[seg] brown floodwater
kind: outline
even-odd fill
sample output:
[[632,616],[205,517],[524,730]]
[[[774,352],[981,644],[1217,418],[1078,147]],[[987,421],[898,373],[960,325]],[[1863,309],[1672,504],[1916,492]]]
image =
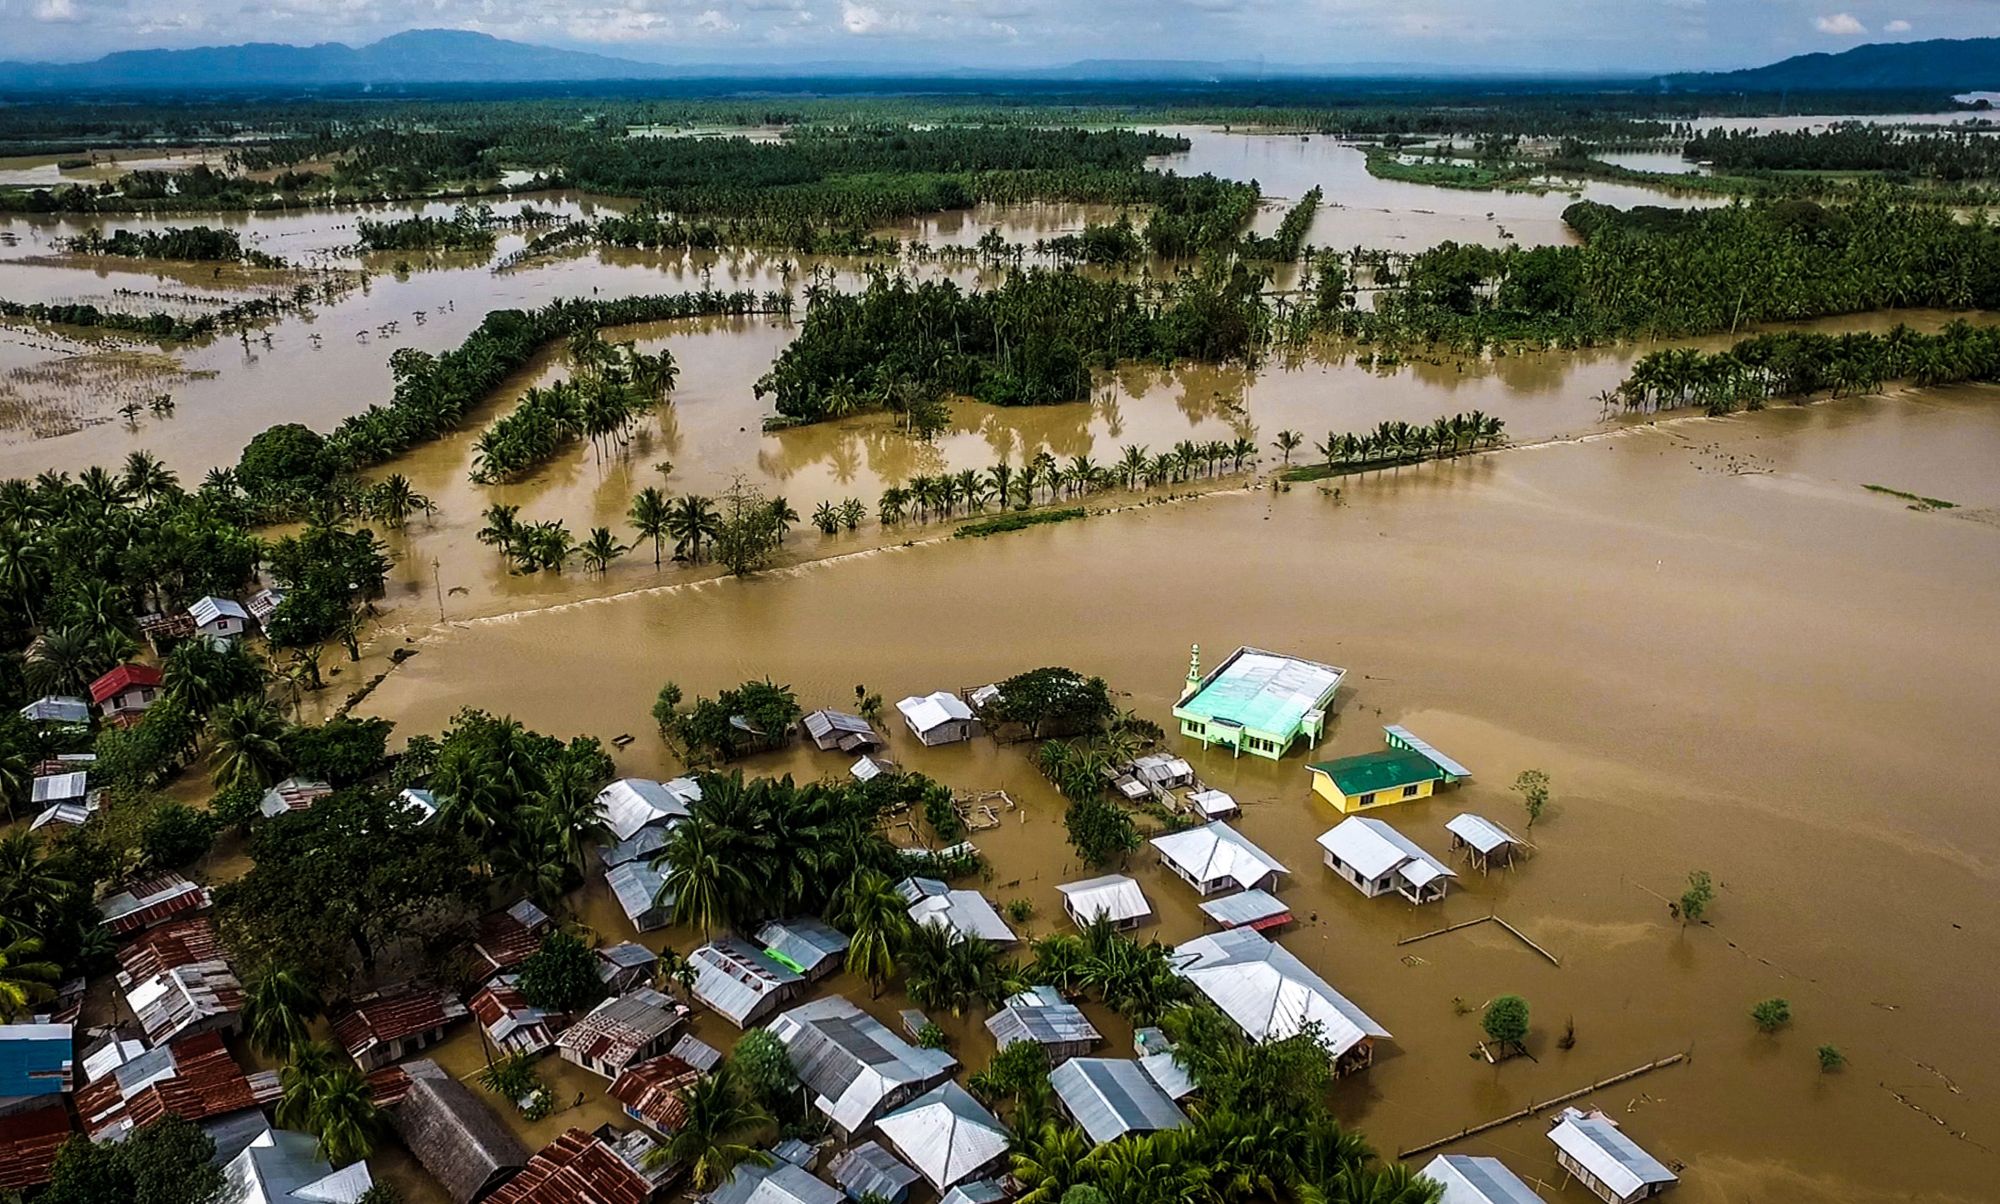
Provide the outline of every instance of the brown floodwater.
[[[1404,722],[1476,770],[1471,784],[1386,817],[1439,854],[1445,819],[1465,808],[1519,825],[1511,779],[1530,766],[1552,774],[1555,801],[1532,835],[1538,851],[1513,872],[1466,876],[1442,905],[1364,899],[1329,876],[1312,841],[1334,818],[1308,791],[1301,755],[1277,764],[1169,743],[1245,804],[1241,827],[1292,870],[1280,891],[1302,923],[1281,940],[1397,1034],[1370,1070],[1336,1088],[1337,1108],[1386,1150],[1420,1142],[1678,1051],[1692,1060],[1596,1096],[1647,1148],[1683,1169],[1682,1199],[1832,1201],[1989,1199],[2000,1068],[1989,1037],[2000,843],[1982,796],[2000,738],[2000,653],[1989,636],[2000,588],[2000,391],[1967,387],[1660,424],[1315,487],[1237,492],[990,539],[881,550],[764,574],[385,633],[378,645],[416,648],[361,707],[397,721],[401,735],[441,729],[459,706],[486,706],[559,734],[637,735],[618,757],[625,773],[672,772],[645,712],[662,680],[697,694],[763,674],[792,685],[806,706],[841,704],[859,682],[886,695],[964,687],[1051,662],[1104,675],[1140,714],[1167,723],[1191,642],[1215,657],[1244,642],[1328,660],[1350,669],[1322,756],[1375,748],[1381,723]],[[1020,807],[976,839],[991,861],[988,895],[1034,903],[1036,933],[1061,927],[1055,884],[1084,875],[1063,841],[1060,804],[1016,746],[922,748],[898,730],[892,755],[963,790],[1006,789]],[[1505,991],[1531,1000],[1534,1058],[1492,1067],[1472,1058],[1479,1005]],[[1159,916],[1147,933],[1171,943],[1201,931],[1191,891],[1140,855],[1132,864]],[[1461,1143],[1501,1157],[1566,1201],[1539,1120]],[[1496,911],[1563,959],[1553,967],[1490,926],[1398,947],[1397,938]],[[1682,929],[1663,904],[1700,867],[1720,886],[1708,923]],[[750,773],[838,774],[845,760],[795,750],[750,762]],[[1756,1033],[1747,1009],[1774,994],[1790,1000],[1796,1020],[1776,1037]],[[1915,511],[1866,483],[1957,501],[1956,511]],[[984,1033],[972,1016],[953,1025],[962,1059],[984,1063]],[[601,898],[583,908],[614,940],[625,932]],[[1823,1076],[1812,1051],[1835,1043],[1851,1064]],[[692,934],[653,934],[684,949]]]

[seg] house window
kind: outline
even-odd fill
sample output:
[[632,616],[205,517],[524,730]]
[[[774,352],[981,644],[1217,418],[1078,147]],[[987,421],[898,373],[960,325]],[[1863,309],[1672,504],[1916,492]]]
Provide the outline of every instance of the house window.
[[1419,790],[1419,786],[1412,784],[1404,787],[1402,791],[1402,797],[1406,799],[1416,796]]
[[1373,804],[1375,800],[1375,793],[1369,792],[1361,795],[1358,800],[1358,804],[1365,807]]

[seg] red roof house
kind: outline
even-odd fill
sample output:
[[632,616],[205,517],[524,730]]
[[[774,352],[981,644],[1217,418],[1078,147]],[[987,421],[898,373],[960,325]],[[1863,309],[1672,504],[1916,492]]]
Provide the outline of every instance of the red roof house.
[[573,1127],[534,1155],[525,1168],[487,1198],[487,1204],[645,1204],[652,1196],[655,1186],[618,1156],[604,1141]]
[[465,1005],[451,992],[423,986],[409,985],[357,999],[351,1010],[333,1019],[332,1033],[364,1072],[398,1061],[440,1040],[449,1024],[470,1015]]
[[49,1183],[56,1154],[74,1131],[67,1109],[59,1101],[29,1110],[0,1116],[0,1193],[19,1193]]
[[163,678],[159,669],[138,663],[125,663],[107,672],[91,683],[90,692],[92,700],[106,719],[117,719],[136,715],[151,705],[161,693]]
[[76,1092],[75,1104],[84,1129],[95,1141],[119,1139],[170,1114],[198,1123],[274,1103],[281,1093],[276,1071],[245,1072],[225,1047],[220,1033],[206,1032],[137,1055]]

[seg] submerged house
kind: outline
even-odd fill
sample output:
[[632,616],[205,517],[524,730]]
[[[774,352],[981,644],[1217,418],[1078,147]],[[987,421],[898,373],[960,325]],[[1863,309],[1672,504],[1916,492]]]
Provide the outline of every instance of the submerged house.
[[1624,1134],[1615,1121],[1601,1111],[1584,1111],[1568,1106],[1558,1114],[1548,1134],[1557,1151],[1557,1162],[1594,1194],[1609,1204],[1627,1204],[1659,1194],[1679,1181],[1675,1174]]
[[1078,928],[1086,928],[1100,919],[1107,920],[1115,928],[1122,931],[1138,927],[1152,916],[1152,909],[1137,881],[1128,875],[1113,874],[1058,886],[1065,912]]
[[1438,1156],[1422,1168],[1422,1176],[1442,1186],[1444,1191],[1437,1204],[1544,1204],[1540,1197],[1497,1158],[1448,1154]]
[[1313,763],[1308,768],[1314,792],[1344,814],[1353,814],[1369,808],[1430,797],[1439,789],[1470,777],[1470,771],[1400,725],[1384,727],[1386,748],[1377,752]]
[[518,975],[507,974],[494,979],[471,997],[469,1008],[493,1045],[503,1055],[537,1055],[552,1047],[556,1037],[553,1018],[542,1009],[531,1004],[518,985]]
[[691,815],[690,806],[701,799],[700,787],[692,778],[678,778],[667,782],[638,778],[625,778],[611,782],[597,796],[598,807],[611,834],[618,841],[628,840],[642,828],[657,824],[670,824]]
[[658,956],[642,945],[630,941],[598,947],[594,952],[598,965],[598,976],[609,994],[623,994],[638,986],[648,984],[659,960]]
[[847,999],[835,996],[805,1003],[779,1014],[768,1028],[785,1045],[803,1086],[814,1095],[814,1104],[843,1138],[850,1138],[886,1112],[935,1087],[949,1077],[959,1063],[948,1053],[911,1045]]
[[539,950],[543,937],[554,927],[551,918],[532,901],[524,898],[504,910],[490,913],[479,920],[472,951],[479,964],[479,976],[482,980],[516,968]]
[[1274,887],[1277,876],[1290,871],[1227,824],[1219,821],[1154,838],[1151,842],[1159,853],[1161,862],[1204,896],[1231,889],[1254,890]]
[[686,1021],[683,1009],[668,997],[650,988],[642,987],[626,995],[605,1000],[558,1038],[557,1045],[561,1058],[611,1080],[633,1064],[665,1053],[673,1038]]
[[702,1204],[845,1204],[846,1199],[841,1192],[792,1162],[777,1158],[771,1166],[765,1167],[746,1162],[738,1166],[725,1182],[701,1198]]
[[391,1111],[391,1125],[424,1169],[443,1186],[453,1204],[480,1204],[529,1163],[529,1152],[500,1118],[465,1084],[427,1058],[405,1063],[406,1080],[401,1097]]
[[195,633],[219,644],[236,640],[247,632],[250,620],[249,614],[240,603],[233,599],[214,596],[203,596],[190,605],[188,615],[193,624]]
[[165,873],[133,881],[124,889],[106,896],[98,904],[102,926],[115,937],[127,937],[171,920],[205,911],[213,904],[212,892],[177,873]]
[[530,1158],[527,1165],[490,1195],[491,1204],[648,1204],[657,1185],[624,1159],[607,1141],[580,1129],[569,1128]]
[[1053,986],[1034,986],[1009,998],[1004,1006],[985,1022],[999,1050],[1020,1042],[1036,1043],[1046,1051],[1051,1066],[1087,1053],[1102,1041],[1102,1037],[1081,1010],[1066,1000]]
[[403,1060],[441,1040],[450,1025],[471,1015],[467,1008],[452,991],[410,984],[359,997],[348,1011],[332,1019],[332,1035],[364,1072]]
[[224,1045],[221,1035],[210,1031],[135,1055],[104,1068],[104,1073],[75,1093],[76,1112],[92,1141],[116,1141],[171,1114],[198,1124],[216,1140],[218,1159],[232,1158],[265,1127],[261,1109],[274,1104],[281,1094],[276,1071],[245,1072]]
[[913,696],[902,699],[896,705],[910,731],[926,746],[939,746],[968,740],[981,733],[981,726],[969,706],[956,695],[945,691],[939,691],[925,696]]
[[1327,709],[1345,674],[1345,669],[1250,647],[1240,647],[1214,670],[1203,676],[1198,645],[1193,648],[1189,671],[1179,703],[1172,709],[1184,735],[1198,740],[1205,746],[1225,745],[1238,754],[1246,752],[1276,760],[1284,756],[1301,737],[1314,744],[1323,737]]
[[962,1182],[1000,1169],[1011,1145],[1011,1134],[1003,1123],[956,1082],[948,1080],[911,1103],[879,1119],[876,1126],[884,1141],[926,1180],[935,1191],[943,1192]]
[[897,884],[898,893],[909,905],[909,916],[915,924],[946,927],[959,939],[977,939],[1003,945],[1015,944],[1019,939],[995,907],[979,891],[950,888],[947,883],[935,879],[910,877]]
[[887,746],[886,741],[865,718],[828,708],[806,714],[800,721],[800,729],[819,751],[857,753]]
[[607,1093],[621,1105],[626,1114],[664,1137],[670,1137],[679,1131],[686,1119],[687,1106],[682,1092],[701,1079],[703,1072],[679,1057],[669,1054],[634,1064],[621,1073],[611,1084]]
[[665,875],[645,860],[632,860],[608,869],[606,875],[607,885],[636,932],[643,933],[665,927],[671,922],[672,895],[663,895]]
[[1391,1034],[1288,951],[1246,927],[1199,937],[1173,949],[1174,969],[1254,1042],[1285,1039],[1303,1031],[1310,1022],[1318,1024],[1318,1039],[1338,1075],[1361,1069],[1372,1062],[1373,1043]]
[[804,986],[804,976],[739,937],[724,935],[697,948],[687,957],[697,973],[691,990],[694,998],[741,1029],[758,1023]]
[[357,1204],[375,1184],[365,1160],[337,1169],[319,1155],[317,1139],[304,1133],[267,1128],[223,1168],[225,1186],[220,1198],[230,1204]]
[[1270,892],[1259,889],[1238,892],[1202,902],[1199,906],[1204,915],[1223,929],[1247,928],[1261,933],[1288,926],[1293,920],[1287,905]]
[[871,1140],[841,1152],[829,1165],[828,1173],[849,1199],[860,1204],[875,1204],[878,1200],[891,1204],[903,1204],[922,1177],[876,1141]]
[[182,1037],[210,1031],[233,1033],[240,1029],[245,992],[221,948],[213,923],[206,916],[193,916],[150,929],[119,951],[117,982],[149,1045],[157,1046]]
[[1463,850],[1468,860],[1484,873],[1494,866],[1511,866],[1517,851],[1526,844],[1499,823],[1469,812],[1455,817],[1445,825],[1452,838],[1451,846],[1454,851]]
[[265,818],[272,818],[289,813],[309,809],[314,803],[333,794],[333,788],[328,782],[299,777],[288,777],[267,789],[260,800],[259,811]]
[[823,979],[841,968],[851,942],[849,937],[816,918],[801,916],[767,922],[756,934],[756,940],[767,955],[811,982]]
[[1378,897],[1393,890],[1413,903],[1422,904],[1442,899],[1455,872],[1384,821],[1369,817],[1353,816],[1318,837],[1328,867],[1365,896]]
[[1131,1135],[1177,1128],[1188,1123],[1184,1112],[1135,1059],[1074,1058],[1053,1069],[1048,1081],[1064,1112],[1098,1145]]

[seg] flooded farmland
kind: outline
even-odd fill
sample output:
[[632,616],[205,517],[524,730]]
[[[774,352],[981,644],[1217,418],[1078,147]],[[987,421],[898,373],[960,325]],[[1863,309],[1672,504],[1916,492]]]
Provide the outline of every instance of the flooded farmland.
[[[1692,1059],[1596,1097],[1656,1154],[1687,1166],[1680,1194],[1691,1201],[1983,1199],[1999,1111],[2000,1063],[1984,1039],[1996,936],[1988,922],[2000,852],[1977,793],[1999,741],[2000,654],[1985,637],[2000,580],[1995,393],[1967,388],[1668,424],[1344,482],[1339,496],[1308,486],[1140,509],[999,539],[884,550],[774,573],[387,633],[417,651],[363,705],[409,733],[438,730],[461,705],[488,706],[555,733],[636,734],[621,769],[655,776],[673,769],[645,714],[661,681],[702,693],[767,673],[812,705],[837,704],[860,682],[888,696],[978,684],[1036,664],[1062,663],[1105,676],[1144,717],[1166,722],[1193,642],[1214,657],[1243,642],[1325,659],[1350,669],[1322,756],[1376,747],[1382,723],[1404,722],[1476,770],[1470,785],[1390,817],[1432,851],[1444,852],[1442,823],[1461,808],[1518,821],[1508,781],[1529,766],[1553,775],[1556,802],[1531,835],[1538,850],[1515,872],[1465,876],[1453,896],[1421,912],[1394,898],[1367,900],[1330,878],[1312,841],[1333,820],[1308,792],[1300,756],[1276,764],[1172,745],[1246,806],[1241,828],[1290,868],[1280,892],[1302,924],[1282,940],[1396,1033],[1373,1069],[1336,1089],[1337,1107],[1387,1150],[1414,1144],[1678,1051]],[[1017,746],[923,749],[899,730],[891,755],[964,790],[1005,789],[1021,806],[977,839],[993,863],[987,894],[1033,901],[1038,933],[1061,925],[1054,885],[1083,875],[1063,843],[1060,803]],[[1534,1005],[1534,1058],[1491,1067],[1470,1058],[1481,1003],[1511,990]],[[1533,1120],[1468,1141],[1571,1199]],[[1159,917],[1150,934],[1175,942],[1200,931],[1191,892],[1140,854],[1132,862]],[[1709,923],[1682,929],[1663,903],[1699,867],[1721,886]],[[1493,911],[1562,958],[1552,967],[1490,925],[1398,948],[1396,939]],[[750,773],[837,774],[845,761],[798,751],[749,762]],[[1759,1036],[1746,1011],[1772,994],[1790,999],[1797,1021],[1777,1037]],[[1955,500],[1959,512],[1920,512],[1861,487],[1872,482]],[[1822,1042],[1848,1052],[1848,1069],[1822,1076],[1811,1053]],[[957,1049],[976,1066],[981,1033],[965,1025]],[[1573,1019],[1574,1049],[1553,1040]]]

